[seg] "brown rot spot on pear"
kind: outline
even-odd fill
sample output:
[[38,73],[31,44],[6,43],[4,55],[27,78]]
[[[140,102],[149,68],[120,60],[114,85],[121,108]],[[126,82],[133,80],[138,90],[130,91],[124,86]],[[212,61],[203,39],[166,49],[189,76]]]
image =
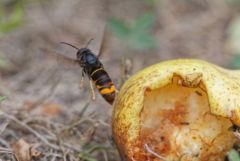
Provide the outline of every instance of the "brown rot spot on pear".
[[144,91],[146,92],[144,93],[151,92],[151,89],[148,87],[143,88],[146,89]]

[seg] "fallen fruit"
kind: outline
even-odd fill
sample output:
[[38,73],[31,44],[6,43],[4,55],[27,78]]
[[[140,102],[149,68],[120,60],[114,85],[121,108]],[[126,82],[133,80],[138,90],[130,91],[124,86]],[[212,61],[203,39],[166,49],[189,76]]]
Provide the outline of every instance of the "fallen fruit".
[[234,124],[240,127],[240,71],[227,70],[201,60],[185,59],[176,60],[163,62],[146,68],[130,78],[123,86],[120,91],[114,104],[113,121],[113,132],[115,140],[121,155],[125,159],[131,161],[145,161],[147,160],[162,161],[223,161],[228,150],[230,150],[237,139],[230,129]]

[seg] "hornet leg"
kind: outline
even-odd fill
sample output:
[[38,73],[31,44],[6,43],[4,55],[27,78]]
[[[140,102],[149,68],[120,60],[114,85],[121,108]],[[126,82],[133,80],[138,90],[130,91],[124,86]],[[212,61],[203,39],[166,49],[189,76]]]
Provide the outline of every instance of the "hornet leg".
[[84,71],[82,69],[82,73],[80,83],[80,89],[84,88],[83,87],[84,79]]
[[93,81],[91,80],[89,80],[89,82],[91,90],[92,96],[92,100],[95,100],[95,93],[93,85]]

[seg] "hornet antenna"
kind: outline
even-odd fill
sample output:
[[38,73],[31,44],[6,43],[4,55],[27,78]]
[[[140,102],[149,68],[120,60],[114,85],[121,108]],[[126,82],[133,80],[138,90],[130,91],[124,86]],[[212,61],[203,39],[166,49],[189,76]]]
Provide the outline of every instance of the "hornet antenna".
[[91,38],[90,41],[89,39],[85,48],[89,47],[88,46],[91,42],[92,41],[95,39]]
[[80,49],[75,46],[66,42],[59,42],[62,44],[68,45],[78,50]]

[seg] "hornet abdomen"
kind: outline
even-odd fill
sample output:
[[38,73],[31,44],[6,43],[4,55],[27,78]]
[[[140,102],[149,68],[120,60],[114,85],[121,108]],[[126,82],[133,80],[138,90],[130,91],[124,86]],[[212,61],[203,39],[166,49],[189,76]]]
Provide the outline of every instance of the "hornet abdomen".
[[112,104],[114,101],[115,97],[116,89],[112,81],[106,71],[102,68],[99,68],[95,70],[90,74],[91,79],[93,80],[95,85],[99,92],[108,103]]

